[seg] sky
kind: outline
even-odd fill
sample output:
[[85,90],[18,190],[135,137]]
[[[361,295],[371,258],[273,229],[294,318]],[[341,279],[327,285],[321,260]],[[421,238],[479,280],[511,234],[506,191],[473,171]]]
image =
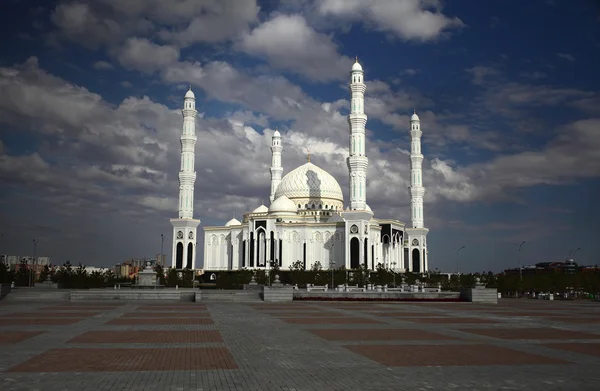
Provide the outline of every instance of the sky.
[[36,1],[4,0],[0,6],[0,211],[0,254],[31,255],[35,238],[37,256],[51,256],[54,263],[71,262],[105,267],[134,257],[153,257],[161,250],[161,233],[167,255],[172,241],[169,218],[177,217],[178,179],[183,97],[190,84],[197,96],[195,215],[206,226],[218,225],[268,202],[270,187],[270,139],[276,127],[282,133],[284,174],[304,163],[309,150],[312,162],[330,172],[339,182],[348,200],[348,147],[349,71],[357,55],[365,71],[368,169],[367,201],[377,216],[409,222],[409,118],[415,108],[421,119],[425,195],[424,216],[429,232],[429,268],[452,273],[458,265],[460,272],[495,271],[545,261],[563,260],[577,247],[575,262],[595,265],[600,259],[600,6],[596,1],[504,0],[445,2],[434,0],[74,0]]

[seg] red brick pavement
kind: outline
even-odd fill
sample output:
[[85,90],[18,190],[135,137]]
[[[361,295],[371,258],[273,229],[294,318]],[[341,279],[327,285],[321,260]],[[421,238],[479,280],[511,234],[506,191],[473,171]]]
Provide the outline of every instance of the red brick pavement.
[[498,323],[498,320],[493,320],[481,318],[467,317],[434,317],[410,318],[402,318],[402,320],[425,324],[448,324],[477,323]]
[[491,337],[510,340],[523,339],[596,339],[600,339],[600,335],[582,332],[548,328],[490,328],[488,329],[461,329],[461,331]]
[[371,315],[387,317],[442,317],[446,316],[445,314],[429,312],[417,312],[391,311],[389,312],[370,312]]
[[86,318],[21,318],[0,318],[0,326],[17,326],[15,325],[23,326],[29,326],[42,325],[46,326],[59,325],[67,325],[76,323]]
[[14,344],[36,336],[45,333],[42,331],[2,331],[0,334],[0,345]]
[[600,323],[600,317],[588,317],[576,316],[570,315],[572,316],[556,317],[549,317],[546,319],[553,321],[558,322],[578,324],[593,324]]
[[41,310],[57,311],[100,311],[113,310],[120,307],[120,305],[60,305],[58,306],[53,306],[41,308]]
[[295,312],[289,311],[281,311],[279,312],[264,312],[264,314],[276,317],[330,317],[335,316],[341,314],[328,312],[322,311],[324,312],[305,312],[293,311]]
[[593,356],[600,357],[600,343],[553,343],[551,344],[544,344],[544,346],[551,348]]
[[32,358],[11,368],[6,372],[78,372],[131,371],[155,371],[162,370],[166,371],[185,370],[215,370],[234,369],[238,368],[227,348],[208,348],[128,349],[78,348],[69,348],[65,349],[53,349]]
[[214,323],[211,318],[117,318],[104,323],[110,325],[205,325]]
[[192,312],[138,312],[126,313],[120,316],[126,318],[183,318],[206,317],[210,317],[210,314],[207,312],[202,312],[194,311]]
[[457,338],[423,330],[413,329],[311,329],[310,332],[328,341],[377,341],[400,340],[456,340]]
[[20,312],[11,313],[5,316],[20,318],[85,318],[98,315],[101,313],[99,312],[60,312],[56,311],[48,312],[41,312]]
[[131,331],[130,330],[117,332],[111,331],[91,331],[80,335],[68,341],[68,343],[202,343],[223,342],[220,332],[216,330],[196,330],[192,331],[188,330],[172,332],[160,332],[145,330],[141,330]]
[[526,365],[549,364],[566,364],[566,361],[541,356],[492,345],[454,345],[365,345],[343,346],[347,349],[386,366],[471,366],[492,365]]
[[207,310],[206,306],[202,305],[187,306],[177,305],[172,306],[140,306],[135,310],[144,311],[179,311],[177,312],[186,311],[205,311]]
[[292,324],[367,324],[384,323],[379,321],[371,319],[364,318],[340,317],[333,317],[329,318],[321,317],[307,317],[305,318],[279,318],[284,322]]

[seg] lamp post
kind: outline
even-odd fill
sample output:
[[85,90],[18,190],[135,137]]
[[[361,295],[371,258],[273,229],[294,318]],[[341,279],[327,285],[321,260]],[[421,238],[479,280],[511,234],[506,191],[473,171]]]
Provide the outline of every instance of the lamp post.
[[572,259],[573,257],[574,259],[576,252],[577,254],[577,250],[578,251],[582,248],[577,248],[573,253]]
[[331,252],[335,243],[331,243],[331,244],[329,247],[329,258],[330,256],[329,264],[329,270],[331,270],[331,289],[335,289],[334,284],[335,284],[334,279],[334,273],[333,269],[335,268],[335,259],[333,259]]
[[35,263],[36,253],[36,249],[37,243],[36,239],[33,239],[33,253],[32,266],[30,270],[29,277],[29,287],[33,286],[32,285],[32,278],[33,268]]
[[457,276],[459,272],[459,260],[458,255],[459,251],[465,248],[466,246],[464,245],[462,246],[456,250],[456,272]]
[[394,261],[395,262],[391,262],[393,277],[393,282],[394,288],[396,287],[396,283],[395,280],[396,276],[395,267],[397,263]]
[[164,267],[163,251],[164,245],[164,234],[161,233],[161,246],[160,259],[160,263],[161,267]]
[[521,292],[522,288],[522,271],[521,258],[520,254],[521,248],[526,242],[527,241],[523,241],[519,244],[518,249],[518,253],[519,271],[519,289]]

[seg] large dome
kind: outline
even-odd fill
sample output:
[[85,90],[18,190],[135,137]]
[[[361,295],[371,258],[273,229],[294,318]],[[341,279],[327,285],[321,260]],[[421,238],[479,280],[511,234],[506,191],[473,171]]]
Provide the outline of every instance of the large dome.
[[343,194],[339,184],[334,177],[322,169],[309,162],[293,170],[283,177],[275,193],[275,199],[284,196],[290,199],[318,199],[325,198],[335,200],[343,203]]

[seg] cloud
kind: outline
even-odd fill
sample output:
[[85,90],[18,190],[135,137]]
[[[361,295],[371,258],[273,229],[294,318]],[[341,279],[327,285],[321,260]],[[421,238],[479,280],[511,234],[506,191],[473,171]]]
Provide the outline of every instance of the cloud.
[[76,42],[85,47],[94,48],[101,46],[111,47],[119,44],[127,38],[134,36],[148,37],[153,34],[170,43],[183,47],[199,42],[215,43],[234,38],[255,21],[259,10],[255,0],[239,2],[234,0],[181,0],[174,2],[158,0],[77,0],[60,2],[51,14],[51,20],[57,30],[52,37]]
[[309,26],[302,15],[280,15],[274,17],[243,36],[236,47],[240,50],[249,54],[266,58],[273,67],[291,71],[317,81],[339,80],[346,77],[353,61],[347,57],[338,54],[337,49],[330,36],[319,33]]
[[573,55],[566,53],[557,53],[557,55],[558,57],[566,60],[570,62],[575,62],[576,60],[576,59]]
[[[177,28],[163,29],[158,32],[159,36],[166,41],[171,42],[183,47],[199,42],[204,42],[213,43],[235,38],[257,20],[259,9],[255,0],[244,1],[232,0],[211,0],[207,1],[193,1],[197,6],[191,14],[194,16],[188,24],[182,28]],[[166,7],[167,2],[160,1]]]
[[424,1],[420,0],[322,0],[317,2],[319,11],[323,15],[329,15],[353,21],[363,22],[368,26],[380,31],[388,32],[401,39],[405,40],[428,41],[437,39],[446,31],[464,26],[463,22],[457,17],[450,18],[441,13],[441,2],[433,0]]
[[158,45],[143,38],[129,38],[116,52],[116,57],[121,65],[128,69],[134,69],[149,74],[162,70],[172,64],[177,62],[179,58],[179,50],[173,46],[165,45]]
[[94,63],[92,67],[97,70],[109,70],[114,69],[114,66],[111,64],[105,61],[98,61]]
[[498,71],[495,68],[486,66],[475,66],[464,70],[472,75],[472,83],[476,85],[483,85],[487,83],[490,76],[494,76],[498,75]]

